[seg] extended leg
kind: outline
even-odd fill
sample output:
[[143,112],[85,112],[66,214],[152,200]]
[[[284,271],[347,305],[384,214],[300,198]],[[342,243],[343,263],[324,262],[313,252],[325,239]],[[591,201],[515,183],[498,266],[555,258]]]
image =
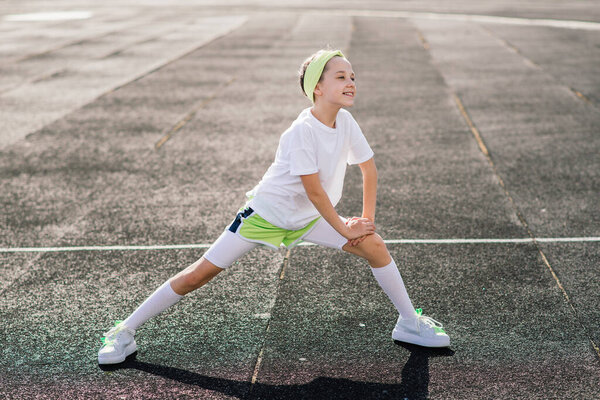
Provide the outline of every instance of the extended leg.
[[98,364],[114,364],[122,362],[137,349],[134,338],[135,332],[141,325],[151,318],[159,314],[176,303],[186,294],[204,285],[239,258],[258,245],[244,241],[231,232],[225,231],[206,253],[203,257],[180,272],[162,285],[143,302],[126,320],[116,326],[106,333],[103,341],[104,345],[98,353]]
[[170,284],[174,291],[175,292],[180,295],[184,295],[194,290],[199,288],[208,282],[225,269],[218,267],[203,257],[170,279]]
[[123,323],[131,329],[135,330],[149,319],[159,314],[176,303],[186,294],[202,286],[213,278],[224,269],[217,267],[209,261],[202,257],[162,285],[139,306]]

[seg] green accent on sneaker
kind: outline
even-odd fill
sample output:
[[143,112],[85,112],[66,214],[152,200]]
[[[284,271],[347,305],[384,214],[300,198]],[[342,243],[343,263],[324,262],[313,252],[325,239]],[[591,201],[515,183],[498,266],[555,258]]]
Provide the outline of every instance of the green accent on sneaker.
[[[435,331],[433,332],[446,334],[446,333],[442,327],[443,326],[433,326],[434,330]],[[420,308],[416,309],[415,310],[417,314],[417,317],[421,317],[423,312],[424,311]],[[438,324],[440,323],[436,322],[434,323],[438,323]]]
[[[108,343],[107,342],[107,341],[106,337],[103,337],[100,339],[103,344],[103,345]],[[116,327],[124,321],[118,320],[116,322],[115,320],[114,327]]]

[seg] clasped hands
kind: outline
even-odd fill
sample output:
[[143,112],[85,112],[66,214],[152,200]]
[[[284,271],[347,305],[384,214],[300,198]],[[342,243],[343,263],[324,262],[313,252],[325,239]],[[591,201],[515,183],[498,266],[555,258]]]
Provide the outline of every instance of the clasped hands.
[[346,222],[346,226],[349,228],[348,243],[351,246],[355,246],[359,244],[369,235],[375,233],[375,227],[374,222],[367,218],[359,217],[352,217]]

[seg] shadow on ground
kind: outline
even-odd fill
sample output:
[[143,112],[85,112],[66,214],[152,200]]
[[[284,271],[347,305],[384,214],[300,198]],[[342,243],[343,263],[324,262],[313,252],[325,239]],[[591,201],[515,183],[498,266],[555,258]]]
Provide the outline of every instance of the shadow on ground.
[[319,377],[305,384],[289,385],[272,385],[258,382],[254,384],[246,381],[239,381],[212,377],[173,367],[143,362],[136,359],[136,352],[123,363],[112,366],[100,366],[101,370],[110,371],[121,369],[134,369],[175,381],[188,385],[194,385],[206,390],[214,391],[242,399],[292,399],[307,398],[314,399],[318,398],[337,399],[427,399],[429,395],[429,358],[453,356],[455,352],[450,349],[431,349],[395,342],[410,352],[410,356],[403,368],[401,374],[401,382],[397,384],[387,384],[371,382],[362,382],[341,378]]

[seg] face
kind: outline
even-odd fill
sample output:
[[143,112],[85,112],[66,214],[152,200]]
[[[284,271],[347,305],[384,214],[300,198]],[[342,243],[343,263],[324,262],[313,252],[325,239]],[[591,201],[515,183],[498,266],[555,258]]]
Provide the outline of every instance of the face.
[[343,107],[349,107],[353,105],[356,93],[355,76],[349,61],[341,57],[334,57],[326,64],[326,70],[322,75],[322,79],[317,85],[314,91],[316,101],[325,101]]

